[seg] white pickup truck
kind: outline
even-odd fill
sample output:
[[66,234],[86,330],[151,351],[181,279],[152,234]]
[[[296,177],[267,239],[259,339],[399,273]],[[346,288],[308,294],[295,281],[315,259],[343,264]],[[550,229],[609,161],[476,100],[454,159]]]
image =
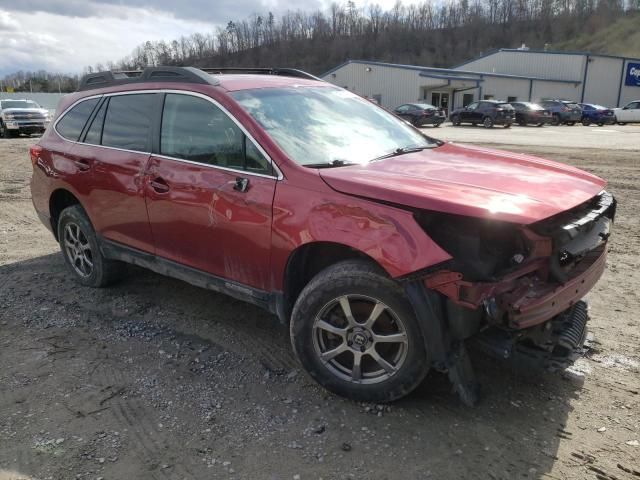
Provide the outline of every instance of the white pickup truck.
[[6,138],[16,136],[20,134],[31,134],[44,132],[50,120],[48,110],[42,108],[35,102],[31,100],[19,99],[0,99],[0,136]]

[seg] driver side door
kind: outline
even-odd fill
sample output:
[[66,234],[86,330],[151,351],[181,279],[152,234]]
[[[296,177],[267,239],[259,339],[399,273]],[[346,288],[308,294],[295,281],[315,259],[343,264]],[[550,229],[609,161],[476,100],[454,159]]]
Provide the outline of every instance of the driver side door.
[[262,290],[268,290],[270,285],[269,264],[270,260],[272,205],[278,175],[267,155],[230,114],[211,99],[193,95],[177,93],[166,93],[164,100],[159,140],[149,161],[145,177],[147,209],[157,256],[184,266]]
[[477,108],[479,104],[478,102],[473,102],[465,107],[461,112],[461,120],[468,123],[474,121],[474,115]]

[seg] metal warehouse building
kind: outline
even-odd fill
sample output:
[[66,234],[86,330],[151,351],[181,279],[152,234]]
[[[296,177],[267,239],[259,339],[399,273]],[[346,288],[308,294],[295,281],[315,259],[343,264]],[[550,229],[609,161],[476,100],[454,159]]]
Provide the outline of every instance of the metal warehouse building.
[[386,108],[394,108],[404,103],[423,101],[443,108],[448,111],[481,99],[497,99],[511,101],[539,101],[543,99],[565,99],[579,102],[600,104],[611,107],[621,106],[640,98],[640,59],[576,52],[537,51],[522,48],[497,50],[450,69],[350,60],[324,74],[323,79],[367,97],[373,98]]

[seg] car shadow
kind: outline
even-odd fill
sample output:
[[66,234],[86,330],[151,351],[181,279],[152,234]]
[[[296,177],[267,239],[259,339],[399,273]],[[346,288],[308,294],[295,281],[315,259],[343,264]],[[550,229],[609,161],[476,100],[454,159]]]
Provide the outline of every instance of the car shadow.
[[[276,409],[281,403],[272,404],[272,399],[291,398],[300,410],[321,419],[330,443],[343,444],[342,451],[317,467],[320,473],[331,464],[352,463],[347,456],[350,450],[360,451],[363,468],[385,461],[399,476],[366,476],[357,478],[519,478],[544,479],[557,461],[560,442],[578,435],[566,426],[572,410],[571,403],[580,396],[583,378],[566,373],[554,375],[520,371],[475,353],[471,353],[483,395],[478,407],[465,407],[452,392],[446,376],[432,371],[415,392],[388,407],[355,403],[329,394],[305,375],[290,375],[299,368],[290,347],[287,328],[273,316],[251,305],[134,267],[129,268],[126,278],[111,288],[93,289],[77,285],[69,276],[60,254],[56,253],[0,266],[0,285],[7,324],[0,327],[6,334],[17,328],[46,329],[68,333],[67,342],[75,342],[74,331],[86,327],[86,335],[96,335],[113,343],[133,341],[147,329],[152,329],[154,345],[166,337],[176,344],[185,338],[201,351],[219,352],[229,350],[240,359],[226,373],[234,379],[233,368],[249,371],[250,378],[269,378],[272,383],[247,389],[247,403]],[[306,420],[300,424],[288,424],[279,435],[297,434],[309,424]],[[114,363],[113,369],[122,369],[121,375],[127,375],[125,364]],[[165,380],[203,382],[201,378],[186,376],[187,380]],[[377,446],[381,449],[375,456],[364,455],[370,447],[375,454]],[[195,454],[192,450],[184,450],[184,459]],[[316,467],[307,465],[308,472],[316,472]],[[226,435],[232,435],[233,428],[229,426]],[[198,424],[186,426],[195,430]],[[223,393],[226,387],[217,385]]]

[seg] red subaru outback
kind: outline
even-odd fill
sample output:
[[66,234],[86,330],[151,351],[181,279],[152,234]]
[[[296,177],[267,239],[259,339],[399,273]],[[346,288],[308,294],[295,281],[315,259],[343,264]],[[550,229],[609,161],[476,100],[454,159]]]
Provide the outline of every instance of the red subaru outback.
[[32,193],[36,212],[58,240],[69,271],[83,286],[102,287],[118,279],[127,262],[259,305],[289,324],[293,347],[305,369],[327,389],[353,399],[380,402],[395,400],[414,390],[432,367],[447,373],[464,402],[476,401],[476,383],[466,346],[472,343],[493,354],[550,369],[565,368],[582,346],[586,334],[587,308],[581,298],[595,285],[605,268],[607,242],[615,211],[615,199],[603,189],[605,181],[579,169],[529,156],[436,141],[363,98],[297,70],[255,70],[243,73],[157,66],[136,75],[106,72],[85,76],[77,92],[62,99],[56,120],[30,152],[33,164]]

